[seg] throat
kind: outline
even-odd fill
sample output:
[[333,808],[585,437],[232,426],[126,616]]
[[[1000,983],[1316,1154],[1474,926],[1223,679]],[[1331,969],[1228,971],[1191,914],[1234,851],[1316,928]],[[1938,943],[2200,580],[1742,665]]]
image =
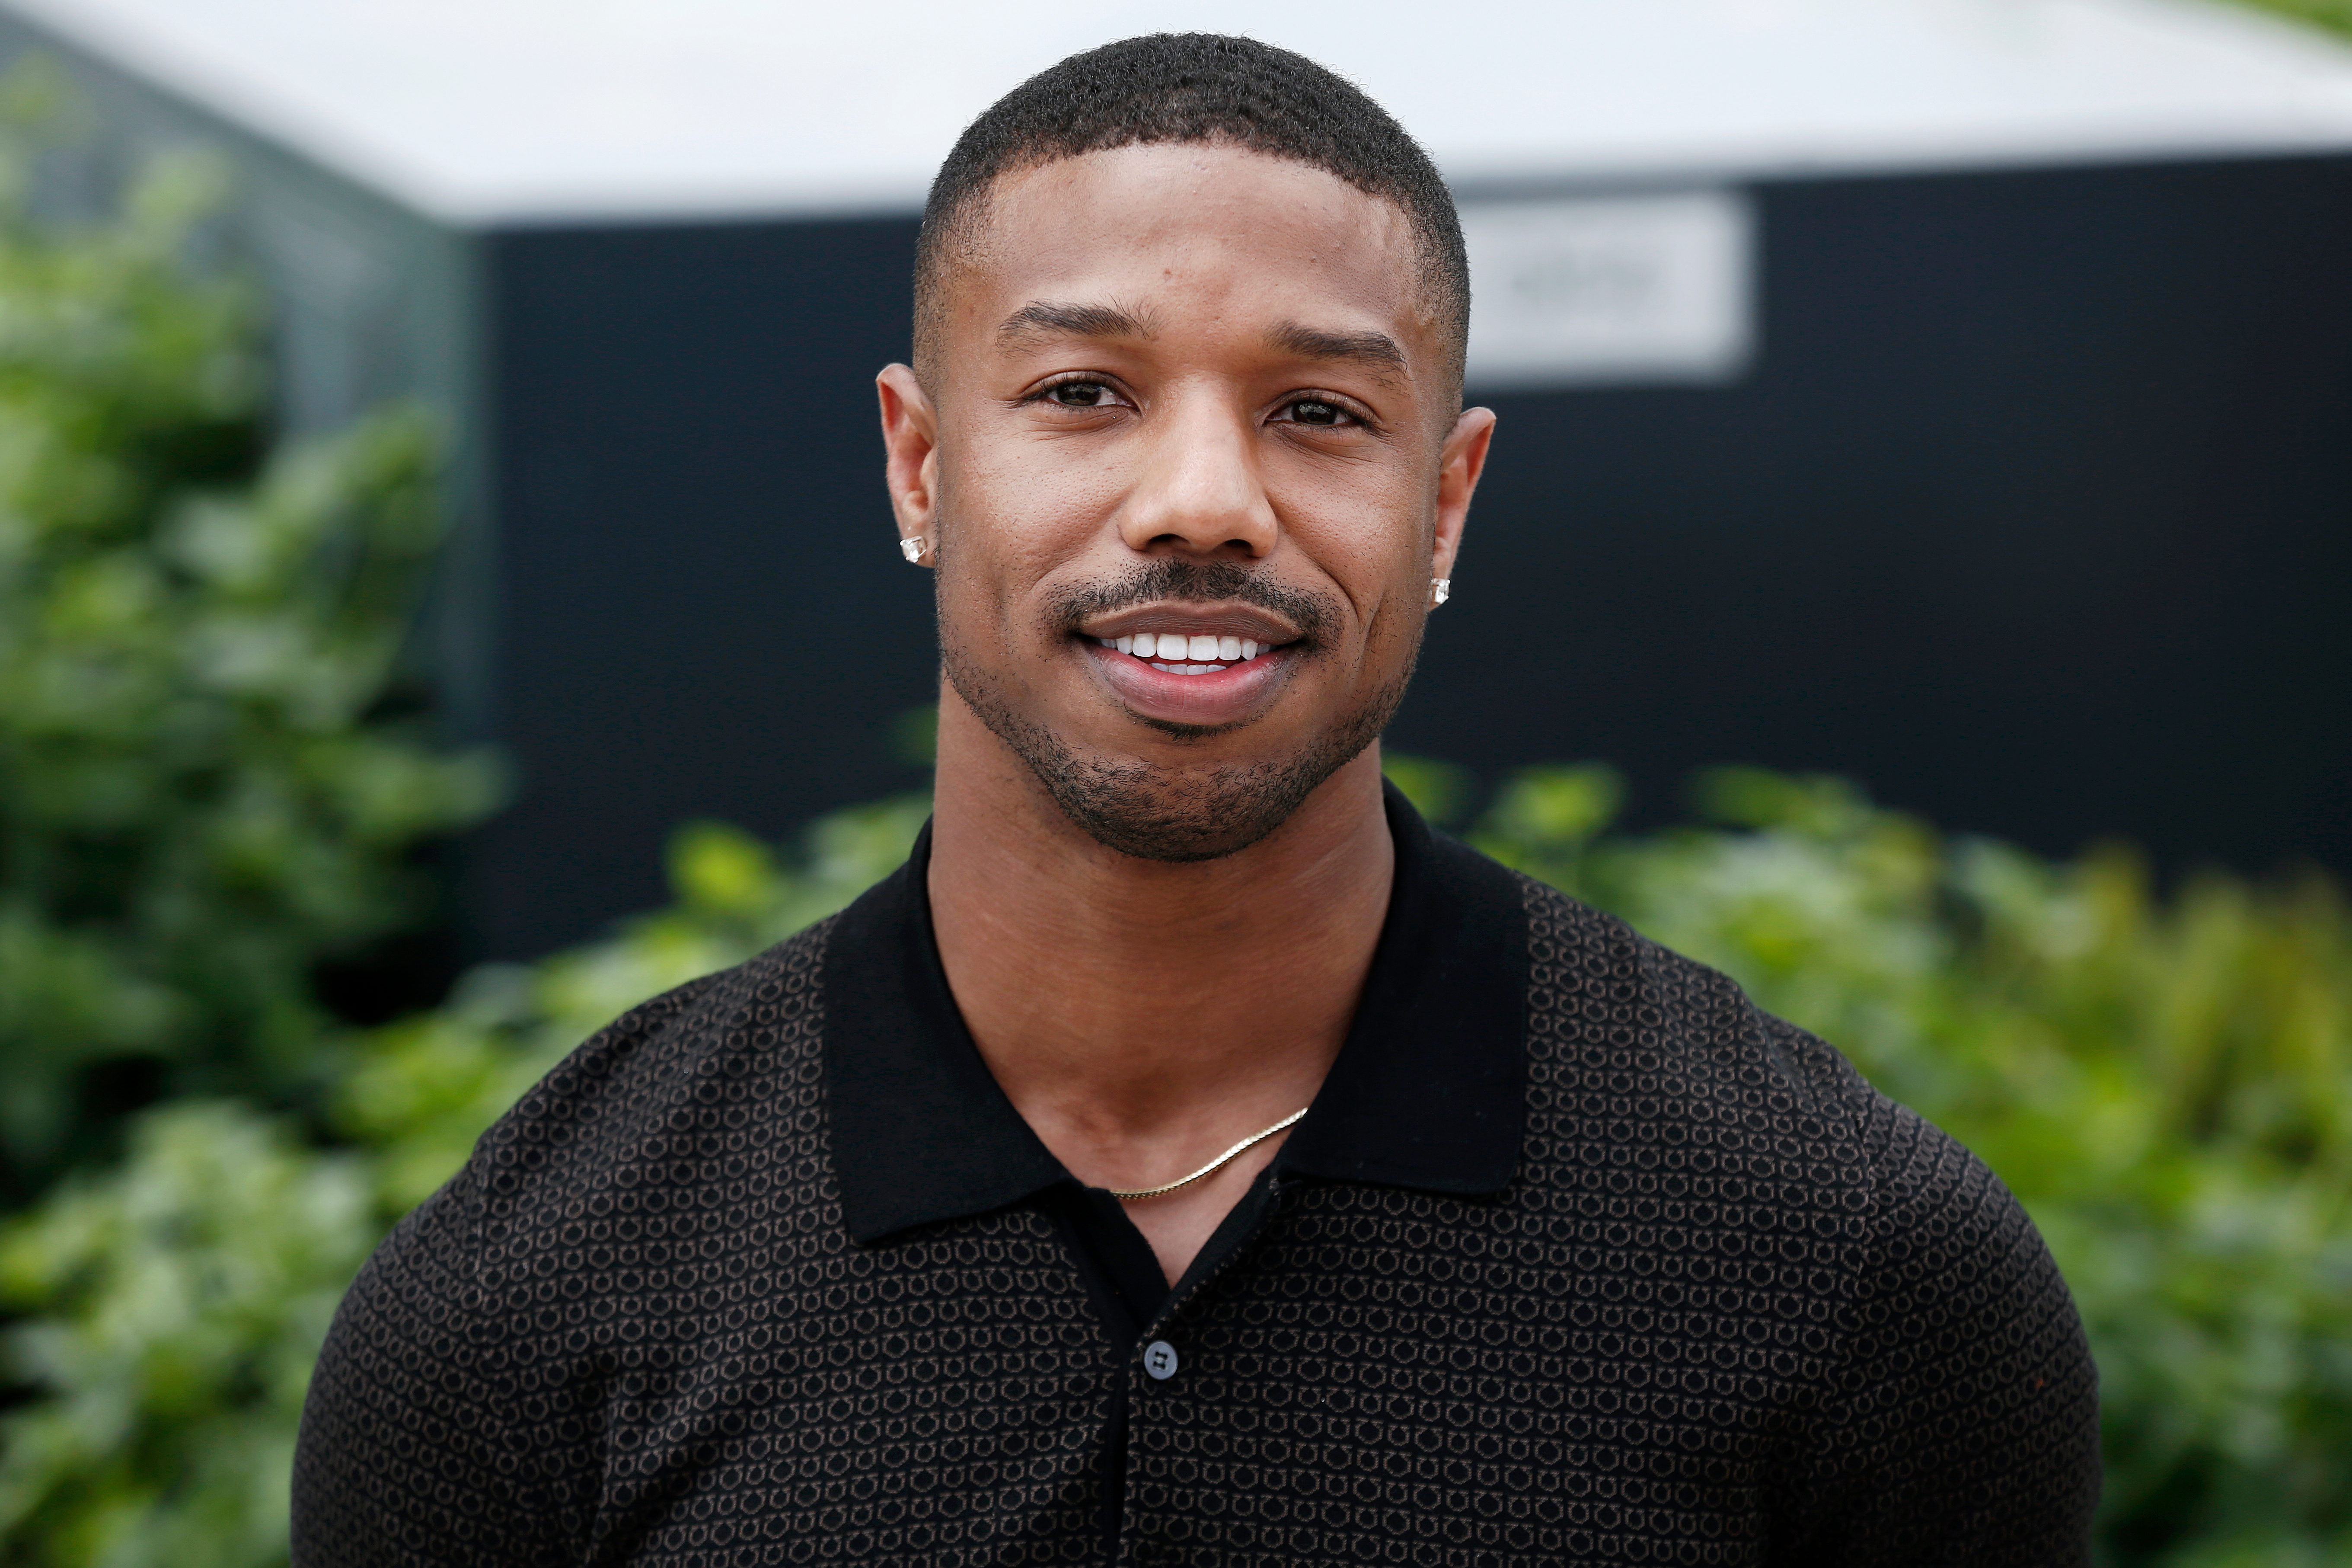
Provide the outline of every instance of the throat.
[[[1174,1279],[1285,1144],[1293,1115],[1313,1102],[1352,1024],[1385,917],[1395,860],[1381,803],[1376,749],[1348,763],[1276,837],[1217,860],[1175,864],[1114,853],[1058,824],[1034,821],[1020,801],[992,802],[987,784],[1011,759],[1002,754],[951,758],[949,706],[943,703],[940,766],[927,886],[938,952],[951,995],[981,1058],[1013,1108],[1076,1182],[1107,1194],[1165,1191],[1125,1201],[1129,1215]],[[1242,1142],[1274,1131],[1200,1179],[1176,1184]]]

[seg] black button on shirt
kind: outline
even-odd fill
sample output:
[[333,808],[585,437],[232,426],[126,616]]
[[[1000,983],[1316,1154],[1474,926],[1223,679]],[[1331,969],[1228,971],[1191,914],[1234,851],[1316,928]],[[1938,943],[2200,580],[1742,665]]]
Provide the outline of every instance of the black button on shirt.
[[964,1031],[931,942],[926,849],[844,913],[741,966],[646,1004],[585,1044],[483,1139],[468,1165],[383,1244],[340,1311],[310,1392],[295,1475],[299,1568],[405,1564],[1600,1563],[2064,1563],[2082,1562],[2097,1482],[2095,1378],[2065,1288],[2017,1204],[1964,1149],[1874,1092],[1826,1045],[1754,1009],[1728,981],[1431,832],[1391,795],[1396,885],[1357,1020],[1308,1114],[1173,1289],[1115,1199],[1074,1182],[1013,1110]]

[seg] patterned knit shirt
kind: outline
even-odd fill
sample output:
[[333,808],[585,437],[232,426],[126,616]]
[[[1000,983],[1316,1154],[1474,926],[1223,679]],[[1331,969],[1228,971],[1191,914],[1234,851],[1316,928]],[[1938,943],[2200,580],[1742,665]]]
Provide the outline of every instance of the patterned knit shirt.
[[460,1173],[399,1226],[352,1286],[310,1391],[294,1478],[296,1568],[749,1567],[754,1564],[1801,1564],[1807,1568],[2082,1564],[2098,1484],[2095,1377],[2071,1299],[2037,1232],[2002,1184],[1951,1138],[1874,1090],[1833,1048],[1755,1008],[1731,981],[1431,831],[1392,794],[1396,871],[1389,912],[1352,1029],[1306,1119],[1172,1289],[1114,1199],[1071,1178],[1012,1109],[963,1028],[934,949],[925,885],[928,846],[847,910],[749,962],[645,1004],[587,1041],[485,1135]]

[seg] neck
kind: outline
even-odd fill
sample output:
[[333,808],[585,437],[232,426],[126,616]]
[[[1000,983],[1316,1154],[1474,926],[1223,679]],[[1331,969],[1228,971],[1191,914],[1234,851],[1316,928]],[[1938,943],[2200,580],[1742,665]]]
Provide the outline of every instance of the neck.
[[1356,1008],[1387,908],[1393,863],[1375,746],[1337,772],[1272,836],[1227,858],[1185,865],[1138,859],[1106,848],[1069,822],[1021,762],[949,690],[940,707],[939,773],[929,884],[939,948],[955,999],[984,1058],[1017,1110],[1074,1174],[1089,1184],[1136,1189],[1168,1181],[1309,1102],[1337,1054]]

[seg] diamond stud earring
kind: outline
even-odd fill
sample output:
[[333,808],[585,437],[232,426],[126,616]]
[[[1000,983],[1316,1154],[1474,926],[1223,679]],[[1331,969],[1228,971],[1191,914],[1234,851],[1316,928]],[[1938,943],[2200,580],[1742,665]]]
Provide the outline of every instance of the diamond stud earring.
[[909,563],[919,563],[925,551],[926,542],[922,535],[901,539],[899,546],[904,559]]
[[1450,578],[1433,578],[1431,582],[1433,606],[1444,605],[1450,596]]

